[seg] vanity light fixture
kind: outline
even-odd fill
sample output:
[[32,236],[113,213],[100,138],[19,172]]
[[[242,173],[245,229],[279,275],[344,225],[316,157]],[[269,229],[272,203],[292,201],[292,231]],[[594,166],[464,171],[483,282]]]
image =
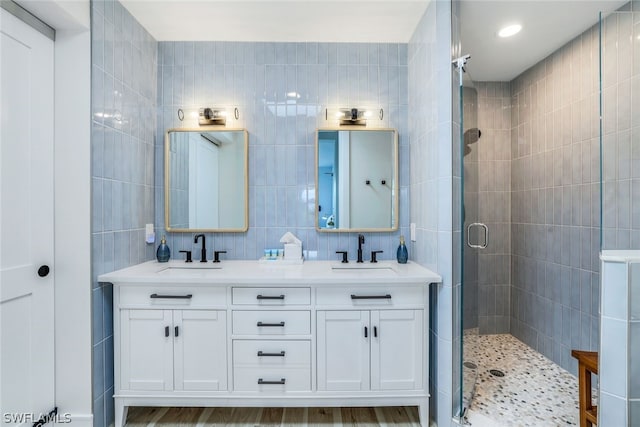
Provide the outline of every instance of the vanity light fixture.
[[366,126],[366,120],[372,116],[371,112],[367,110],[355,108],[349,109],[339,109],[335,116],[339,119],[340,125],[361,125]]
[[199,125],[226,125],[226,120],[227,114],[226,110],[218,109],[214,109],[207,107],[203,108],[200,108],[198,118]]

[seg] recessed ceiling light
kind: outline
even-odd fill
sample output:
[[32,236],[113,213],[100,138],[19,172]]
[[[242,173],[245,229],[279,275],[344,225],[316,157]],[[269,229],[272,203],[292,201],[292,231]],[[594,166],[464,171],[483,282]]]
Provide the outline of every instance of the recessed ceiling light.
[[512,24],[514,25],[510,25],[503,28],[498,32],[498,36],[503,38],[510,37],[516,34],[521,31],[522,27],[520,24]]

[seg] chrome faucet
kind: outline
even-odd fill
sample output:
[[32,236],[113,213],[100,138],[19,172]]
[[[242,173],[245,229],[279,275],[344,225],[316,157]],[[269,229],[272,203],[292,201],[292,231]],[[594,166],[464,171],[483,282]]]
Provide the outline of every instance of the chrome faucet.
[[358,236],[358,242],[357,259],[357,263],[363,263],[362,252],[362,244],[366,243],[365,242],[365,238],[364,235],[360,234]]
[[202,238],[201,258],[200,262],[207,262],[206,253],[206,239],[204,234],[199,234],[195,236],[194,241],[197,244],[200,237]]

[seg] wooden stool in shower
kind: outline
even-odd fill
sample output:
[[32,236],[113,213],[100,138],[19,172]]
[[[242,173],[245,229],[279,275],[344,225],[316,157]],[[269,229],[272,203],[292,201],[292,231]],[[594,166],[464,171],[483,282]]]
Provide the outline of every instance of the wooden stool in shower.
[[597,406],[593,406],[592,399],[591,374],[598,374],[598,353],[589,351],[572,350],[571,355],[578,360],[579,396],[579,407],[580,427],[591,427],[597,424]]

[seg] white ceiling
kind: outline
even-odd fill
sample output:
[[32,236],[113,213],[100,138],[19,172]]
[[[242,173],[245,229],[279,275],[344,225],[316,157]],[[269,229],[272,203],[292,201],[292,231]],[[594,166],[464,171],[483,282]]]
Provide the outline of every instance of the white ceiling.
[[[301,42],[305,41],[326,42],[384,42],[405,43],[409,41],[429,1],[381,0],[284,0],[278,1],[258,0],[121,0],[122,3],[157,41],[178,40],[254,41]],[[598,11],[613,11],[626,2],[617,0],[507,0],[499,1],[477,0],[463,0],[461,7],[461,23],[464,53],[473,55],[466,68],[475,81],[509,81],[598,21]],[[519,34],[509,39],[500,39],[495,34],[503,25],[514,22],[522,23],[523,29]]]
[[291,0],[277,1],[259,0],[121,0],[121,2],[157,41],[177,40],[256,41],[296,42],[312,41],[319,42],[388,42],[407,43],[429,3],[425,0],[410,1],[402,0]]
[[[474,81],[509,81],[559,48],[591,26],[597,23],[600,11],[609,12],[617,9],[628,1],[610,0],[557,0],[553,1],[517,0],[505,1],[463,0],[461,8],[461,33],[463,44],[462,54],[471,54],[471,58],[465,67]],[[511,23],[519,23],[523,27],[521,32],[510,38],[501,38],[496,35],[501,28]]]

